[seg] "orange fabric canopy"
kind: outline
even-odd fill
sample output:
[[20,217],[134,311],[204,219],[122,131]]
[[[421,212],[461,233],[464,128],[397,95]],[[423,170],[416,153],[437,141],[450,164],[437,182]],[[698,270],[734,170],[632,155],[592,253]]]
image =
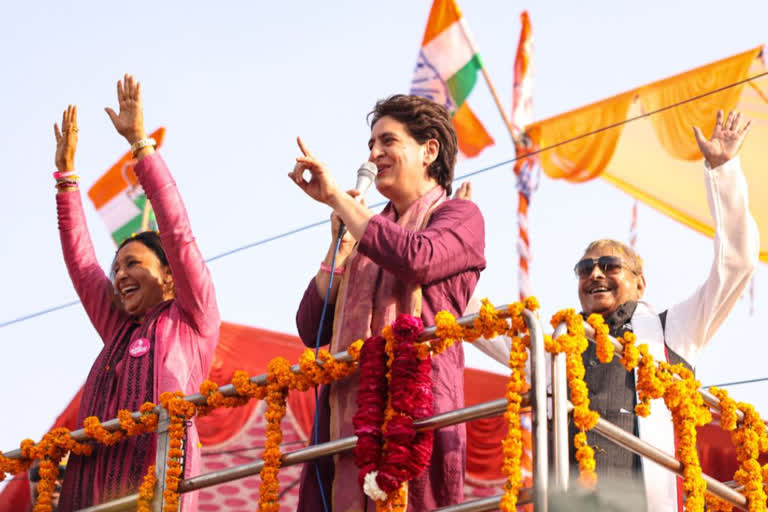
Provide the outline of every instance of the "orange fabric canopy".
[[[699,126],[707,136],[713,132],[716,110],[740,110],[753,124],[740,154],[752,199],[750,208],[761,232],[768,234],[768,202],[758,200],[768,192],[768,179],[762,147],[768,140],[768,75],[731,87],[726,87],[767,71],[761,46],[748,51],[618,95],[608,99],[529,125],[526,130],[536,148],[544,149],[539,157],[545,173],[550,177],[582,182],[599,176],[633,196],[674,219],[709,236],[714,233],[704,190],[701,159],[691,126]],[[761,236],[760,259],[768,263],[768,239]],[[660,111],[655,114],[624,124],[626,120]],[[596,130],[602,131],[583,138],[577,137]]]

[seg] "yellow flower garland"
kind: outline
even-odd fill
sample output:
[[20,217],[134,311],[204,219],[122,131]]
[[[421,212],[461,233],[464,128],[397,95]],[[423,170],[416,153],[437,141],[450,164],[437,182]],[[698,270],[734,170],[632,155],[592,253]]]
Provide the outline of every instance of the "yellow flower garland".
[[587,323],[595,330],[595,341],[597,349],[597,355],[599,360],[603,363],[610,363],[614,356],[615,348],[610,340],[609,333],[609,328],[600,314],[591,314],[587,319]]
[[551,319],[551,326],[556,327],[565,321],[568,331],[554,340],[550,336],[545,337],[545,348],[551,353],[566,353],[566,368],[571,400],[574,407],[573,412],[574,425],[581,431],[574,436],[574,445],[576,449],[576,457],[579,465],[580,481],[589,488],[593,488],[598,480],[595,470],[594,450],[587,444],[585,432],[593,428],[599,418],[598,413],[589,409],[588,389],[584,380],[585,372],[582,356],[588,345],[583,325],[583,318],[572,309],[558,311]]
[[137,512],[151,512],[151,504],[154,494],[154,490],[157,480],[155,472],[155,465],[151,465],[148,469],[146,475],[145,475],[139,488],[139,494]]
[[[279,511],[277,473],[281,461],[280,444],[282,437],[280,422],[285,413],[286,394],[293,389],[304,390],[342,378],[354,371],[362,343],[359,339],[347,349],[353,362],[339,362],[326,350],[320,350],[317,359],[323,366],[316,365],[314,353],[308,349],[299,358],[300,373],[293,374],[287,361],[281,358],[270,361],[266,386],[253,384],[247,372],[235,372],[231,382],[239,396],[224,398],[215,382],[205,381],[199,390],[206,398],[206,405],[198,406],[184,400],[181,393],[164,393],[159,400],[171,415],[170,444],[164,510],[169,512],[178,508],[184,423],[196,414],[205,414],[218,407],[238,407],[252,398],[267,399],[267,442],[265,448],[259,511]],[[731,511],[733,506],[706,492],[696,448],[696,426],[710,422],[711,416],[697,391],[699,384],[688,369],[661,361],[657,367],[646,345],[635,346],[636,336],[628,331],[619,340],[623,347],[622,365],[629,371],[638,370],[637,388],[640,401],[636,408],[637,415],[649,415],[651,399],[663,398],[672,415],[678,446],[677,455],[684,468],[684,488],[688,496],[685,507],[687,511]],[[509,307],[511,327],[500,317],[486,299],[471,329],[460,326],[453,315],[444,311],[436,316],[436,339],[424,345],[424,356],[429,349],[436,355],[462,340],[471,342],[482,336],[489,339],[501,334],[513,337],[509,363],[511,372],[506,395],[508,432],[503,444],[504,454],[505,494],[500,505],[504,511],[514,510],[521,484],[520,469],[522,442],[519,412],[523,393],[526,389],[524,369],[529,341],[522,311],[526,308],[532,311],[539,307],[536,298],[528,298],[524,304],[516,303]],[[766,496],[763,487],[768,478],[768,464],[762,467],[757,460],[760,452],[768,451],[768,434],[762,421],[751,405],[733,402],[724,391],[712,388],[712,392],[721,400],[722,427],[731,432],[741,466],[734,477],[745,489],[750,512],[765,511]],[[582,481],[588,485],[595,483],[594,451],[587,444],[585,431],[593,427],[599,416],[590,410],[581,355],[586,347],[582,318],[572,310],[563,310],[552,318],[553,327],[566,321],[569,330],[555,340],[545,336],[546,350],[566,353],[568,379],[574,410],[574,422],[580,430],[574,440]],[[69,451],[83,456],[91,453],[91,445],[75,442],[67,429],[53,429],[36,444],[29,439],[21,442],[22,458],[10,459],[0,454],[0,481],[9,473],[25,471],[35,459],[40,460],[39,500],[34,512],[48,512],[60,460]],[[86,435],[97,442],[111,445],[126,437],[156,430],[157,422],[154,403],[145,403],[140,410],[142,417],[134,421],[129,410],[118,412],[121,430],[109,433],[95,417],[87,418],[85,424]],[[615,355],[602,317],[592,315],[586,321],[595,329],[599,360],[609,362]],[[153,466],[148,469],[139,490],[139,511],[149,510],[156,481]],[[398,494],[384,504],[390,510],[402,510],[407,502],[407,487],[403,486]],[[745,420],[739,427],[736,420],[736,409],[744,412]]]
[[[731,399],[727,391],[713,387],[709,391],[721,401],[721,425],[724,430],[731,432],[731,437],[736,449],[737,459],[740,463],[740,467],[734,475],[734,479],[745,488],[744,493],[748,501],[748,512],[765,511],[767,498],[764,488],[766,481],[768,464],[761,468],[759,461],[759,453],[768,451],[768,435],[765,425],[753,406],[745,403],[738,403]],[[737,423],[737,410],[741,410],[744,414],[744,420],[740,427]]]

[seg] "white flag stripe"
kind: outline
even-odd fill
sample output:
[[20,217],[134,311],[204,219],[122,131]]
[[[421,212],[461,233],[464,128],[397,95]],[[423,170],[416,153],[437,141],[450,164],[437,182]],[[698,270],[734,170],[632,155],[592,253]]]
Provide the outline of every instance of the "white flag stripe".
[[110,233],[115,232],[138,215],[141,215],[141,211],[127,195],[124,189],[100,208],[98,212],[104,221]]
[[471,44],[467,39],[465,30],[461,25],[463,19],[453,23],[425,46],[421,50],[429,63],[433,65],[444,81],[448,80],[470,61],[474,54]]

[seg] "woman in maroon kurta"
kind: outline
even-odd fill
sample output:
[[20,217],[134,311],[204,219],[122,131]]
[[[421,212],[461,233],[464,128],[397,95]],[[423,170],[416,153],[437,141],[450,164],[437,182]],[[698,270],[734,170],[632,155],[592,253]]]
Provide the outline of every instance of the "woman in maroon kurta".
[[[379,216],[354,199],[356,192],[342,193],[328,172],[298,141],[305,156],[299,157],[291,178],[310,196],[333,207],[332,242],[323,265],[306,290],[297,314],[298,334],[306,345],[314,347],[340,220],[349,227],[336,259],[337,273],[343,272],[343,279],[335,279],[331,301],[319,344],[331,344],[332,351],[343,350],[353,341],[377,333],[399,313],[419,314],[426,325],[432,325],[437,312],[445,309],[458,316],[465,310],[484,265],[484,219],[473,202],[449,199],[456,155],[456,136],[447,110],[429,100],[414,96],[397,95],[377,103],[373,113],[369,160],[377,165],[376,187],[390,202]],[[466,433],[463,424],[436,431],[432,459],[424,473],[409,483],[408,511],[425,510],[463,501]],[[335,512],[361,512],[366,504],[351,454],[323,458],[317,465],[327,501]],[[354,376],[321,389],[318,429],[320,442],[352,434],[351,417],[354,412],[358,377]],[[463,407],[463,349],[457,345],[431,361],[436,414]],[[306,464],[302,473],[299,511],[323,510],[315,464]],[[306,169],[312,174],[308,182],[301,175]]]

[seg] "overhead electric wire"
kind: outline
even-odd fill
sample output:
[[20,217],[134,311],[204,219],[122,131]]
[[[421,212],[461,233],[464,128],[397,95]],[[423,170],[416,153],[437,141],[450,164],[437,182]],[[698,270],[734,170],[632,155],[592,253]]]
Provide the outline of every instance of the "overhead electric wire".
[[740,385],[768,381],[768,377],[764,377],[762,378],[758,378],[746,380],[738,381],[727,382],[723,383],[704,386],[702,387],[708,388],[715,387],[719,388]]
[[[697,100],[752,81],[763,77],[768,76],[768,71],[753,76],[713,90],[643,114],[588,132],[542,148],[537,149],[466,174],[455,177],[453,181],[460,181],[489,171],[544,152],[623,125],[657,114]],[[316,222],[276,235],[229,250],[214,256],[205,261],[209,263],[233,254],[280,239],[326,224],[331,221],[325,220]],[[79,300],[75,300],[0,323],[0,329],[5,327],[28,320],[78,304]],[[370,206],[374,208],[383,205],[385,201]]]

